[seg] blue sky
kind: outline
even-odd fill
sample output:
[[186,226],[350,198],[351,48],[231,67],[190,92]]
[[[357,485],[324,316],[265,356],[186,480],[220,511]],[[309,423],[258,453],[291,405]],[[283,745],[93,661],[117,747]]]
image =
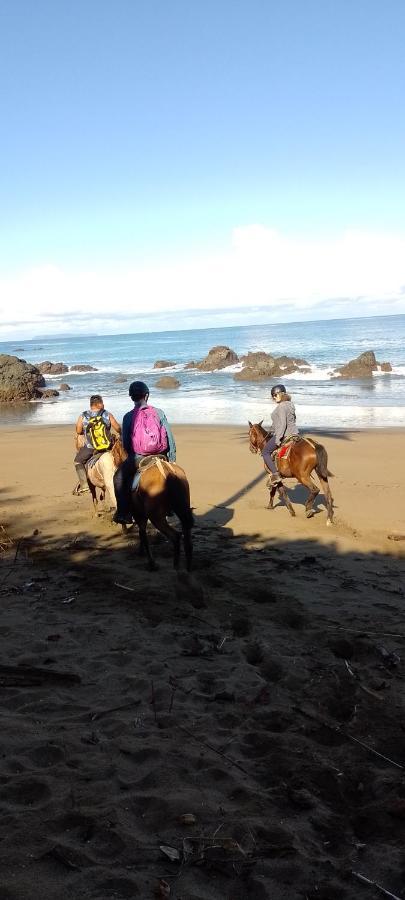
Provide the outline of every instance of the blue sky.
[[[56,3],[45,0],[15,0],[0,12],[1,137],[0,156],[0,305],[4,329],[30,328],[34,315],[51,331],[56,324],[47,318],[50,304],[73,317],[89,299],[99,298],[104,312],[114,307],[132,320],[134,307],[143,303],[154,311],[181,310],[204,303],[210,308],[243,306],[243,295],[237,290],[242,266],[248,287],[250,271],[261,275],[244,304],[275,305],[278,320],[295,317],[287,303],[310,310],[322,300],[355,296],[364,304],[364,314],[376,308],[371,288],[376,282],[382,311],[404,311],[405,264],[401,271],[405,237],[405,53],[405,6],[403,2],[292,0],[281,5],[270,0],[151,3],[134,0]],[[339,284],[304,271],[301,279],[284,284],[281,269],[272,280],[280,245],[287,270],[300,266],[310,241],[310,259],[329,258],[332,272],[345,269],[349,276]],[[359,272],[378,255],[378,271]],[[360,237],[362,250],[357,268],[353,262]],[[11,305],[17,324],[5,325]],[[382,256],[374,240],[381,237]],[[259,233],[259,251],[253,242]]]

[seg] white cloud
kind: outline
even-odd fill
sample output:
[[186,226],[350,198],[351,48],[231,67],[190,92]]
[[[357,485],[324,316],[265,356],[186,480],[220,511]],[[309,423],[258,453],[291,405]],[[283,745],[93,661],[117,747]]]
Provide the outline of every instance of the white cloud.
[[131,322],[135,328],[140,313],[143,319],[157,313],[168,314],[190,310],[228,310],[232,308],[272,306],[273,315],[283,321],[283,308],[289,321],[316,308],[318,318],[325,302],[330,316],[346,298],[354,300],[352,314],[384,313],[390,302],[390,311],[405,312],[405,236],[348,231],[334,238],[309,238],[288,236],[260,225],[235,228],[226,251],[140,267],[102,268],[98,270],[72,271],[53,265],[44,265],[8,278],[0,278],[0,333],[4,338],[17,332],[99,331],[120,330],[119,321]]

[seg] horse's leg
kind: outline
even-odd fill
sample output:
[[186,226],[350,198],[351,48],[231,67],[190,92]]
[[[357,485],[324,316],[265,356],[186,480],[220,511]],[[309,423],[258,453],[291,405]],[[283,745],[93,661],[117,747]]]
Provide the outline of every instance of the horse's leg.
[[334,513],[333,504],[333,497],[330,488],[329,484],[328,479],[323,477],[318,473],[318,477],[322,487],[327,507],[327,520],[326,522],[327,526],[333,525],[333,517]]
[[278,492],[281,500],[285,503],[290,514],[293,518],[296,515],[292,504],[288,496],[287,490],[284,485],[281,483],[274,488],[279,491]]
[[193,546],[192,539],[192,533],[190,528],[183,528],[184,548],[185,549],[186,565],[187,571],[191,571],[192,563]]
[[269,489],[269,498],[268,509],[273,509],[273,502],[277,487],[273,484]]
[[306,517],[310,518],[314,516],[315,512],[313,505],[316,498],[319,493],[319,489],[315,483],[312,479],[310,474],[305,475],[301,475],[300,482],[309,489],[310,494],[307,500],[305,505],[306,513]]
[[181,544],[181,534],[167,522],[165,514],[158,510],[149,512],[149,517],[153,525],[172,543],[174,550],[173,564],[175,569],[177,569],[179,565]]
[[151,551],[147,533],[147,525],[148,517],[143,510],[135,509],[134,503],[132,511],[135,521],[138,527],[139,537],[139,555],[144,556],[146,555],[148,563],[148,569],[151,571],[155,571],[158,567],[154,559]]
[[94,513],[97,517],[98,513],[98,504],[96,490],[96,486],[92,484],[89,479],[87,479],[92,500]]

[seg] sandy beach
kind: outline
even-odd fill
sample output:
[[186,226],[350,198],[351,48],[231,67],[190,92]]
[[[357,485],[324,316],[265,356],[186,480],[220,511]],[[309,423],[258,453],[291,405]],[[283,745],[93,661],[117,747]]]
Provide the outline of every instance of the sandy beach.
[[2,429],[1,435],[0,521],[13,541],[0,552],[2,749],[0,779],[2,900],[50,900],[169,897],[181,900],[335,900],[379,897],[354,871],[400,895],[404,881],[405,793],[404,655],[405,542],[391,538],[405,533],[404,431],[316,433],[328,451],[336,513],[335,527],[329,529],[321,496],[314,519],[305,519],[303,489],[288,481],[297,516],[293,520],[284,506],[268,511],[261,460],[249,453],[246,429],[235,427],[175,427],[179,462],[188,474],[195,517],[193,574],[173,573],[170,548],[159,535],[152,538],[159,570],[151,574],[137,553],[137,534],[124,535],[105,517],[95,518],[88,495],[74,498],[73,427]]

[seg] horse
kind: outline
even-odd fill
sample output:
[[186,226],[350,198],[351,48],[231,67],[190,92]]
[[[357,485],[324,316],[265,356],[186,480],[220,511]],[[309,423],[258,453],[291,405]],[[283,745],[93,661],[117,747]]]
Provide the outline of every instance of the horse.
[[[181,534],[167,522],[167,516],[171,513],[175,513],[181,522],[187,571],[191,570],[193,549],[191,531],[194,524],[193,514],[190,505],[190,491],[186,473],[178,464],[168,462],[164,457],[156,456],[147,458],[141,462],[139,482],[136,488],[132,490],[132,513],[139,530],[140,548],[141,555],[147,554],[149,570],[157,569],[151,552],[147,534],[147,524],[148,520],[172,543],[174,552],[173,561],[174,569],[179,567],[181,543]],[[124,532],[127,526],[122,525]]]
[[116,509],[116,502],[113,479],[114,474],[116,470],[127,457],[120,439],[115,436],[110,450],[103,452],[92,465],[86,467],[86,472],[88,484],[92,499],[95,512],[97,515],[98,504],[96,488],[100,489],[105,500],[109,505],[110,509]]
[[[309,438],[301,437],[293,440],[285,457],[278,457],[277,462],[278,469],[282,478],[292,477],[309,489],[310,494],[305,505],[307,519],[315,515],[314,502],[320,490],[311,477],[314,469],[322,486],[327,508],[327,519],[326,524],[330,527],[333,523],[333,499],[328,480],[332,473],[328,471],[328,456],[325,447],[321,444]],[[262,426],[262,421],[253,425],[249,420],[249,448],[251,452],[256,454],[261,451],[270,435]],[[273,501],[277,489],[280,497],[285,503],[291,515],[295,517],[295,512],[283,483],[274,486],[269,478],[267,484],[270,493],[268,509],[273,509]]]

